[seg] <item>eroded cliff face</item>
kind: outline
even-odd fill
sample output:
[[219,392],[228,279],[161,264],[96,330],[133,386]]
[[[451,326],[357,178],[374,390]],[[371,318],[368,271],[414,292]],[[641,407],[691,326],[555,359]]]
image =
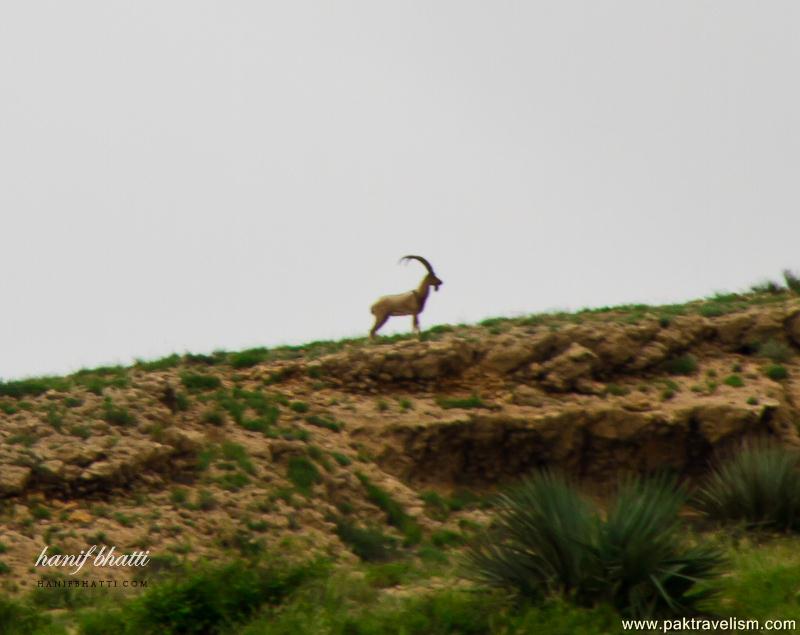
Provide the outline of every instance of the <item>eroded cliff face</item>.
[[[250,539],[277,544],[287,536],[339,555],[345,552],[335,533],[337,517],[362,525],[385,522],[385,515],[365,488],[365,478],[387,492],[425,528],[440,522],[424,514],[423,490],[483,489],[513,481],[536,467],[557,467],[591,483],[610,483],[623,473],[666,469],[691,477],[702,473],[716,454],[751,437],[768,435],[798,446],[800,387],[800,299],[766,296],[728,306],[687,305],[681,308],[633,308],[566,315],[488,321],[484,326],[436,328],[420,340],[345,343],[322,355],[312,346],[285,354],[267,354],[250,364],[227,357],[190,356],[124,369],[99,369],[36,388],[3,389],[0,404],[0,527],[14,551],[4,558],[14,570],[27,571],[31,555],[54,536],[79,549],[99,533],[123,543],[151,545],[156,552],[191,543],[195,556],[208,555]],[[269,528],[253,538],[250,526]]]

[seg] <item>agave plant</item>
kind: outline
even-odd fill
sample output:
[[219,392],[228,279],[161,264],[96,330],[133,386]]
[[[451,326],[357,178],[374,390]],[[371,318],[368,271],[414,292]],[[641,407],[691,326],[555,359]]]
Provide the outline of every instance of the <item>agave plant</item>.
[[721,553],[713,548],[687,545],[677,514],[686,499],[685,492],[667,477],[649,480],[631,479],[622,483],[618,495],[604,520],[563,476],[542,471],[527,479],[517,488],[502,497],[494,527],[468,549],[467,556],[474,576],[485,583],[508,590],[517,595],[536,600],[556,595],[583,605],[612,604],[620,613],[635,616],[649,616],[691,613],[710,592],[698,591],[697,583],[716,577],[722,563]]
[[649,480],[631,479],[624,481],[591,549],[599,574],[594,581],[592,597],[602,597],[625,615],[647,616],[691,613],[700,601],[711,596],[711,590],[697,591],[697,583],[711,579],[717,574],[722,563],[721,553],[714,547],[688,545],[684,539],[684,531],[678,518],[678,512],[686,501],[686,493],[671,477],[661,476]]
[[760,440],[743,445],[740,451],[718,464],[695,496],[695,505],[711,518],[719,520],[742,521],[751,527],[762,527],[790,531],[800,531],[800,453],[767,440]]
[[498,497],[496,517],[492,529],[468,549],[467,557],[476,578],[493,586],[512,588],[521,595],[533,599],[553,594],[572,595],[584,587],[589,574],[586,545],[592,543],[598,520],[593,510],[578,494],[575,488],[561,475],[543,471],[526,480],[518,487]]

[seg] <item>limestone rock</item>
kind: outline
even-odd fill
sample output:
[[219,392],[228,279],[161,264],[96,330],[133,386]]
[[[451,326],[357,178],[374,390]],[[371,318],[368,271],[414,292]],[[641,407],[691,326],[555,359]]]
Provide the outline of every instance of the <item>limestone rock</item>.
[[9,496],[21,493],[28,484],[32,472],[31,468],[14,465],[4,464],[0,464],[0,496]]
[[592,373],[598,362],[598,357],[594,352],[577,343],[573,343],[567,350],[543,365],[544,378],[541,383],[548,389],[560,392],[566,392],[575,388],[580,380],[590,379]]

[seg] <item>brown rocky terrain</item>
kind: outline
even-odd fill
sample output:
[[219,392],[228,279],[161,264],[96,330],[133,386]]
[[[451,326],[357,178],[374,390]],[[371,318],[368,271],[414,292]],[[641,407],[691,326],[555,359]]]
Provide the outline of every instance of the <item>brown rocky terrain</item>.
[[0,383],[0,559],[6,566],[0,582],[10,590],[24,590],[38,578],[32,564],[45,544],[69,554],[93,544],[114,544],[120,552],[146,548],[156,557],[213,557],[223,550],[290,546],[353,558],[336,529],[341,522],[403,534],[402,523],[386,528],[387,509],[373,488],[386,495],[424,532],[482,519],[481,509],[469,509],[444,517],[431,513],[431,501],[464,489],[483,493],[539,467],[558,467],[602,489],[622,473],[668,469],[689,478],[705,470],[715,454],[750,437],[768,435],[797,446],[800,399],[800,301],[794,295],[727,296],[677,307],[632,307],[489,321],[477,326],[435,327],[420,340],[388,338],[372,344],[362,340],[208,356],[176,356],[127,368],[100,368],[67,377]]

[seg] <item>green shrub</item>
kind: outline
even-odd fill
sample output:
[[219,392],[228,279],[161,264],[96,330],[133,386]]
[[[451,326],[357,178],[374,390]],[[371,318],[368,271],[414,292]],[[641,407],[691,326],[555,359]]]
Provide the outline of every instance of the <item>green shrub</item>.
[[661,616],[691,613],[707,595],[696,590],[695,582],[714,578],[721,561],[721,555],[712,548],[686,546],[683,541],[684,532],[678,522],[678,512],[685,499],[685,494],[666,478],[625,481],[604,521],[565,478],[547,472],[540,472],[527,479],[519,486],[501,497],[494,527],[469,547],[468,558],[474,574],[479,580],[536,601],[560,596],[582,605],[610,604],[625,616]]
[[49,628],[53,626],[50,618],[29,604],[24,602],[0,595],[0,635],[33,635],[37,633],[52,632],[56,633],[64,631],[54,629],[50,632]]
[[752,285],[751,291],[758,294],[765,294],[778,295],[784,293],[786,289],[778,283],[772,280],[765,280],[765,281]]
[[70,386],[69,382],[63,378],[57,377],[41,377],[7,382],[0,381],[0,396],[19,398],[27,396],[38,396],[50,390],[61,392],[68,390]]
[[217,480],[221,487],[229,491],[238,491],[250,482],[249,476],[239,471],[225,474]]
[[772,339],[771,339],[759,346],[758,350],[759,356],[766,357],[777,363],[786,362],[790,360],[793,354],[793,350],[785,343]]
[[264,348],[255,348],[231,354],[229,357],[229,364],[235,369],[242,369],[252,367],[266,360],[268,356],[268,350]]
[[221,380],[216,376],[198,373],[185,372],[180,375],[182,384],[190,391],[205,391],[215,389],[222,386]]
[[291,410],[297,413],[302,414],[308,412],[309,408],[308,404],[304,402],[300,401],[295,401],[290,404]]
[[800,530],[800,454],[770,441],[755,441],[742,446],[741,450],[719,463],[696,494],[695,501],[698,508],[711,518],[724,521],[743,521],[753,527],[764,527],[796,531]]
[[789,269],[783,270],[783,275],[787,288],[796,293],[800,293],[800,277]]
[[335,432],[339,432],[344,428],[344,424],[335,420],[318,415],[310,415],[305,418],[307,423],[319,427],[331,430]]
[[606,393],[615,396],[624,396],[630,394],[630,389],[624,386],[621,386],[617,384],[611,383],[606,386]]
[[217,502],[212,492],[206,489],[202,489],[197,492],[196,500],[194,507],[199,510],[207,511],[216,508]]
[[226,441],[222,443],[221,449],[223,458],[227,460],[233,461],[244,471],[250,474],[254,474],[255,470],[254,466],[248,455],[247,451],[244,446],[230,441]]
[[669,359],[662,364],[663,371],[673,375],[689,375],[695,373],[698,368],[697,359],[689,353]]
[[117,406],[108,398],[104,401],[103,408],[103,419],[107,422],[115,425],[128,426],[133,426],[136,422],[136,417],[128,411],[128,408]]
[[225,414],[223,411],[213,408],[204,412],[200,419],[204,423],[216,426],[223,426],[225,422]]
[[287,470],[287,477],[295,486],[299,491],[307,495],[311,493],[313,485],[321,481],[321,476],[315,465],[307,457],[302,457],[294,456],[289,459]]
[[343,454],[338,452],[331,452],[331,455],[336,461],[340,466],[347,466],[353,464],[350,458]]
[[336,532],[341,541],[345,544],[362,560],[370,562],[386,561],[398,557],[397,540],[386,535],[378,529],[370,528],[361,528],[339,517],[336,522]]
[[477,395],[474,394],[467,398],[456,398],[440,397],[436,399],[437,403],[441,408],[445,409],[460,408],[464,409],[477,408],[488,408],[489,406]]
[[460,533],[449,530],[442,529],[434,531],[431,535],[431,542],[434,546],[443,547],[463,544],[464,539]]
[[783,366],[779,364],[772,364],[766,368],[765,373],[768,378],[774,381],[781,381],[787,379],[789,374],[787,369]]
[[181,357],[177,354],[173,354],[156,360],[148,361],[137,360],[136,367],[142,370],[150,372],[153,371],[165,370],[173,368],[179,365],[181,361]]
[[393,499],[386,491],[372,483],[364,474],[358,473],[356,474],[364,487],[369,500],[385,512],[387,516],[387,520],[389,524],[397,528],[404,534],[407,544],[415,544],[419,543],[422,537],[422,532],[420,527],[412,517],[408,516],[402,506]]
[[121,610],[123,620],[116,609],[96,614],[94,623],[101,626],[106,614],[110,625],[119,630],[103,631],[125,634],[185,634],[210,635],[230,631],[230,627],[250,617],[264,605],[276,605],[284,601],[306,581],[319,573],[319,565],[309,565],[289,568],[273,566],[253,565],[248,562],[236,562],[220,566],[202,565],[178,577],[163,580],[123,606]]
[[740,375],[736,374],[731,374],[722,381],[726,385],[737,388],[743,387],[745,385],[743,380]]

